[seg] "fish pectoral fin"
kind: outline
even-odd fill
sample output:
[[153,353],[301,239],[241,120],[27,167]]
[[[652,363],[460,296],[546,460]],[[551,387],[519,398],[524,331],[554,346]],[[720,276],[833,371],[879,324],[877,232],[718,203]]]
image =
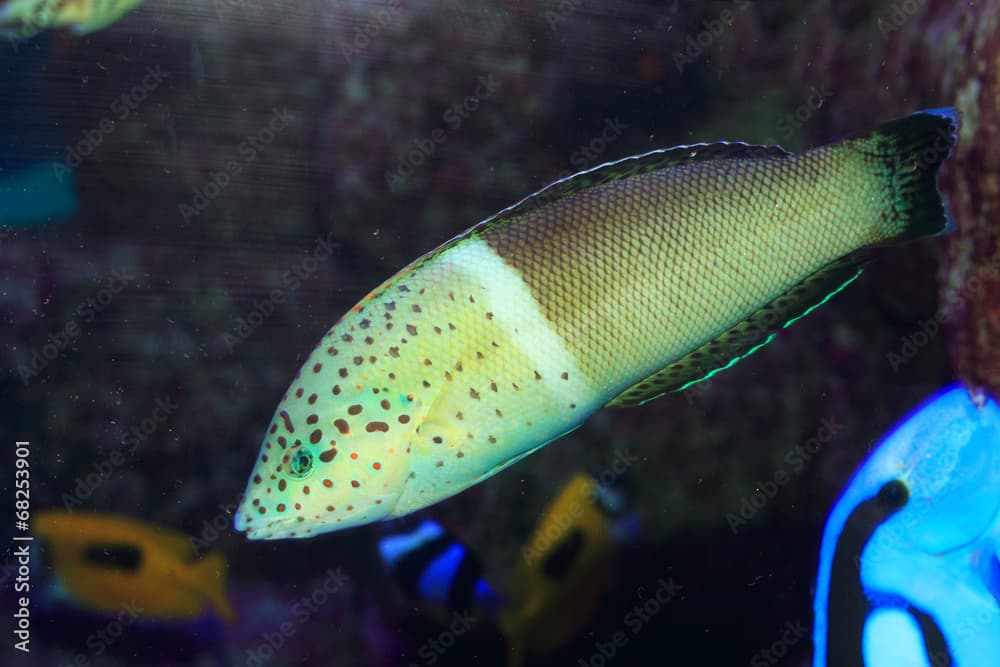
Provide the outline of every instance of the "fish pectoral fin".
[[551,441],[547,441],[543,443],[516,455],[494,466],[474,479],[468,486],[473,486],[492,477],[507,468],[513,465],[528,456],[536,452]]
[[495,465],[491,468],[474,479],[468,486],[472,486],[488,479],[525,458],[536,452],[554,440],[560,439],[580,426],[578,424],[559,435],[551,439],[545,441],[527,450],[514,455],[510,458],[503,461]]
[[668,392],[680,391],[711,377],[757,351],[772,340],[777,331],[790,325],[811,312],[843,289],[860,275],[868,258],[868,252],[858,251],[837,260],[816,271],[727,331],[699,347],[673,363],[625,390],[607,403],[604,407],[632,407],[641,405]]
[[443,447],[454,448],[463,443],[463,432],[456,427],[454,421],[447,421],[438,417],[436,412],[432,409],[427,416],[423,417],[420,424],[415,428],[410,442],[411,446],[421,451],[437,451]]
[[234,611],[226,596],[225,589],[227,566],[226,557],[221,553],[214,551],[192,565],[192,570],[196,584],[200,593],[204,596],[222,619],[227,622],[231,622],[235,617]]

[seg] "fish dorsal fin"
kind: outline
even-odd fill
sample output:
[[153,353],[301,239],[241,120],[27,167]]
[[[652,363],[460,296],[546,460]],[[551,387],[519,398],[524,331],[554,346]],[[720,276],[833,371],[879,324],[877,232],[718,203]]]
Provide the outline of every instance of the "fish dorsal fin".
[[664,149],[660,149],[602,164],[566,177],[554,182],[485,220],[473,230],[482,232],[486,227],[495,225],[570,195],[648,172],[698,162],[729,159],[782,159],[790,157],[790,153],[776,145],[757,145],[740,142],[716,142],[677,146]]
[[602,164],[558,180],[487,218],[463,233],[447,241],[434,250],[421,256],[402,269],[397,274],[369,293],[365,300],[373,299],[394,283],[403,280],[405,276],[431,261],[450,248],[470,237],[480,234],[497,225],[570,195],[636,175],[696,162],[730,159],[784,159],[792,155],[778,145],[762,145],[721,141],[712,143],[703,143],[660,149]]
[[673,363],[625,390],[607,403],[605,407],[631,407],[641,405],[668,392],[679,391],[711,377],[753,353],[772,340],[777,331],[790,325],[830,299],[858,277],[868,259],[868,253],[860,251],[839,259],[821,268],[729,330],[699,347]]

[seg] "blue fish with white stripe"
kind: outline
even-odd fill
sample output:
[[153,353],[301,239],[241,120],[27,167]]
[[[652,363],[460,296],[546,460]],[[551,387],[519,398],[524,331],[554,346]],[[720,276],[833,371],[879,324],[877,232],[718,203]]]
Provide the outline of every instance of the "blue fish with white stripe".
[[823,537],[815,600],[814,667],[996,667],[1000,662],[1000,410],[993,398],[971,395],[965,387],[955,386],[930,399],[885,438],[856,474],[830,514]]
[[379,541],[378,548],[382,561],[406,593],[413,597],[453,611],[464,611],[476,608],[496,610],[502,598],[484,577],[482,563],[472,551],[439,523],[426,519],[411,531],[389,535]]

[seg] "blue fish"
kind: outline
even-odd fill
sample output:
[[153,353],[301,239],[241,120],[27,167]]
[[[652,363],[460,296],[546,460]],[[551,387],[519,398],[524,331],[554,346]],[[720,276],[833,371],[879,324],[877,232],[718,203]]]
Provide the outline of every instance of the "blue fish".
[[973,398],[963,386],[949,388],[920,407],[880,443],[846,489],[830,514],[823,536],[815,600],[814,667],[996,667],[1000,662],[1000,568],[997,556],[1000,537],[1000,411],[993,398]]
[[484,577],[482,563],[473,552],[440,524],[431,520],[425,520],[411,531],[389,535],[379,541],[378,548],[382,561],[405,592],[414,598],[426,601],[445,609],[460,611],[476,608],[495,610],[500,602],[500,596]]
[[[63,222],[78,215],[79,210],[74,165],[69,162],[67,144],[79,145],[89,155],[96,145],[91,138],[73,134],[52,112],[46,78],[38,75],[39,66],[44,66],[35,56],[4,59],[4,65],[0,70],[0,89],[5,103],[0,106],[0,197],[0,242],[17,232],[17,228]],[[0,0],[0,40],[5,47],[10,46],[2,36],[5,11],[10,7]],[[103,140],[104,133],[90,130]]]

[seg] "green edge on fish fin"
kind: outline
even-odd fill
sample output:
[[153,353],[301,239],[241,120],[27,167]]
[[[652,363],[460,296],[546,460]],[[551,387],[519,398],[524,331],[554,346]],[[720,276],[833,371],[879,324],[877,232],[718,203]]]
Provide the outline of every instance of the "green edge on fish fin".
[[668,392],[681,391],[697,383],[708,379],[754,353],[772,340],[778,331],[789,326],[822,305],[856,279],[861,273],[868,258],[868,252],[860,251],[835,261],[818,270],[783,294],[762,307],[745,320],[666,367],[625,390],[607,403],[605,407],[633,407],[641,405]]
[[473,229],[473,233],[480,233],[496,225],[570,195],[638,175],[661,169],[676,167],[684,164],[722,159],[781,159],[791,157],[790,153],[776,145],[756,145],[739,142],[714,142],[661,149],[603,164],[558,180],[485,220]]

